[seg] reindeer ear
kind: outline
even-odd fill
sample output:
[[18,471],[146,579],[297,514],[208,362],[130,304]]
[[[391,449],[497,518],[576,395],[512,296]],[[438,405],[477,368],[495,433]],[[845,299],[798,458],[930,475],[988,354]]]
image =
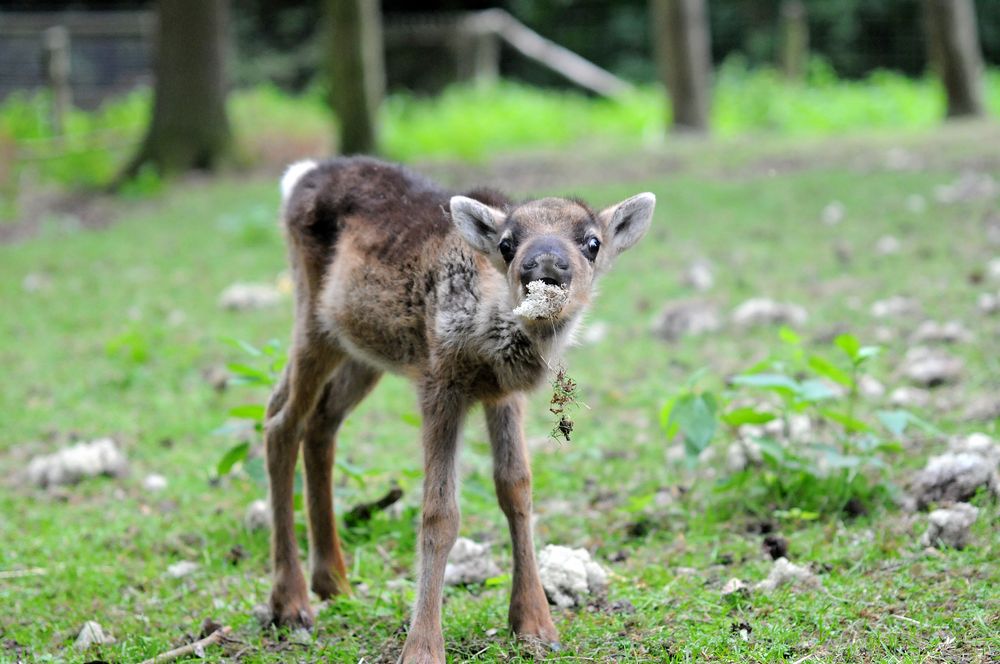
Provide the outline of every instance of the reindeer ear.
[[598,217],[605,229],[606,241],[610,241],[615,256],[634,245],[645,234],[652,220],[656,199],[653,194],[648,192],[636,195],[605,209],[599,213]]
[[450,208],[452,219],[461,236],[475,249],[486,254],[496,254],[501,232],[500,229],[506,217],[502,212],[473,199],[462,196],[453,196],[450,200]]

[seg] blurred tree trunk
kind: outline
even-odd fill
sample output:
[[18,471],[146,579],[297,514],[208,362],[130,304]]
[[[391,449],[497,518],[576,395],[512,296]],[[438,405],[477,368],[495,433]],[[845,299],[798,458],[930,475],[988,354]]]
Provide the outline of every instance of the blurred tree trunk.
[[784,0],[781,6],[781,21],[782,29],[781,52],[781,66],[784,76],[789,79],[797,81],[802,79],[806,72],[809,44],[808,18],[805,4],[800,0]]
[[655,51],[661,78],[667,87],[673,111],[673,131],[703,133],[708,131],[711,88],[711,62],[709,29],[706,0],[651,0]]
[[339,151],[345,154],[375,152],[378,144],[377,111],[384,93],[385,75],[384,71],[382,30],[379,0],[325,0],[325,10],[329,37],[326,61],[330,84],[330,102],[339,122]]
[[159,0],[158,5],[158,21],[154,70],[155,77],[153,111],[150,126],[139,151],[119,177],[119,183],[132,177],[145,165],[149,164],[163,175],[194,169],[214,169],[229,156],[232,142],[226,108],[227,86],[226,78],[227,26],[228,13],[227,0]]
[[924,15],[929,57],[931,69],[941,78],[946,92],[948,117],[977,116],[985,114],[985,104],[982,77],[984,68],[978,36],[975,12],[972,0],[924,0]]

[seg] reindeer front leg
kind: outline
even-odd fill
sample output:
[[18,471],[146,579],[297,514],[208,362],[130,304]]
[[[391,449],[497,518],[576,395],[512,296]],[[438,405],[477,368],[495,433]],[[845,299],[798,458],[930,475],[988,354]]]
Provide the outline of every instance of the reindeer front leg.
[[441,618],[444,572],[448,556],[457,538],[460,517],[456,493],[456,455],[461,424],[467,407],[467,401],[455,390],[429,383],[424,385],[421,394],[423,425],[422,429],[425,473],[423,495],[422,520],[419,538],[419,574],[417,599],[409,632],[400,659],[403,664],[445,664],[445,655]]
[[514,566],[512,590],[509,613],[510,626],[518,636],[538,639],[554,648],[558,648],[558,634],[552,621],[548,603],[539,576],[535,556],[531,523],[532,505],[530,464],[523,435],[523,395],[517,394],[502,401],[484,405],[493,454],[495,486],[500,506],[507,517],[512,541]]

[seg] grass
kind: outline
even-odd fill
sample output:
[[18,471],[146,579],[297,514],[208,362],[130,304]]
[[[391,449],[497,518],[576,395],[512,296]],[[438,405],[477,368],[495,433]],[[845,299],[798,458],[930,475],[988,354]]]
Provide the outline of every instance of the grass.
[[[897,335],[873,364],[872,374],[892,387],[913,321],[876,322],[866,313],[872,301],[901,292],[920,297],[929,318],[958,318],[976,332],[976,341],[953,349],[968,365],[961,386],[938,390],[959,400],[996,392],[1000,365],[996,320],[978,317],[970,274],[999,251],[983,241],[983,222],[995,211],[996,199],[937,204],[932,190],[971,167],[1000,178],[993,147],[1000,135],[995,124],[975,124],[926,133],[881,133],[836,140],[670,143],[677,170],[619,182],[617,169],[644,156],[625,150],[582,155],[602,164],[601,183],[585,192],[594,204],[607,204],[643,190],[655,192],[660,203],[654,228],[605,280],[590,321],[607,323],[607,335],[570,351],[566,363],[587,409],[576,410],[573,442],[560,444],[546,437],[553,425],[544,389],[532,398],[527,430],[533,442],[538,542],[587,547],[613,574],[608,602],[555,614],[565,647],[551,661],[811,661],[996,661],[1000,653],[1000,581],[997,503],[984,498],[969,548],[929,555],[915,542],[924,522],[891,508],[853,519],[829,517],[808,521],[748,514],[736,495],[715,490],[724,472],[707,466],[690,470],[671,456],[658,423],[660,409],[694,371],[705,366],[716,376],[727,376],[769,356],[778,344],[775,329],[720,333],[667,345],[650,334],[650,323],[664,301],[693,296],[675,277],[693,257],[706,257],[716,265],[717,284],[709,296],[727,308],[760,293],[804,304],[811,316],[801,335],[808,340],[842,324],[866,342],[885,324]],[[377,497],[396,479],[406,492],[401,513],[344,533],[355,596],[323,604],[312,644],[295,646],[256,626],[250,612],[268,593],[267,535],[244,531],[241,515],[264,490],[242,469],[218,483],[210,478],[223,451],[243,439],[259,445],[257,434],[217,433],[230,407],[263,401],[264,391],[242,387],[216,393],[203,376],[208,369],[245,359],[227,338],[260,343],[289,337],[290,303],[269,311],[234,313],[218,309],[217,294],[234,280],[275,280],[284,267],[284,249],[274,221],[278,190],[274,182],[223,180],[182,185],[151,201],[122,203],[120,223],[85,233],[51,222],[38,238],[0,248],[0,360],[6,379],[0,392],[0,542],[0,661],[139,661],[184,642],[208,616],[233,627],[240,643],[207,652],[210,660],[243,652],[246,661],[390,661],[399,650],[414,591],[414,542],[420,471],[414,397],[405,381],[389,376],[344,425],[338,455],[355,474],[338,476],[338,500],[342,507]],[[535,653],[511,639],[505,630],[508,579],[484,587],[446,591],[445,636],[451,661],[533,661]],[[128,454],[131,472],[125,479],[93,479],[66,490],[47,492],[24,485],[19,476],[30,456],[55,450],[71,437],[114,436]],[[482,418],[473,414],[461,456],[462,535],[491,540],[502,569],[509,570],[510,548],[495,500]],[[781,591],[729,602],[719,592],[729,577],[759,581],[771,565],[761,551],[761,522],[775,526],[789,541],[791,559],[819,570],[826,592]],[[944,442],[918,435],[889,460],[892,480],[900,483]],[[85,620],[98,620],[117,643],[77,654],[71,644]],[[919,157],[924,167],[907,171],[884,168],[885,150],[900,147]],[[922,414],[949,432],[972,430],[948,407]],[[821,209],[833,199],[844,203],[845,220],[832,228],[819,222]],[[871,248],[886,233],[901,239],[901,253],[878,258]],[[140,480],[151,471],[166,475],[170,486],[160,494],[145,494]],[[186,579],[167,578],[166,568],[181,559],[199,562],[199,570]],[[906,202],[913,194],[925,197],[927,210],[913,213]],[[560,155],[570,176],[582,154]]]
[[[542,90],[508,81],[484,88],[459,84],[432,98],[395,93],[380,110],[384,153],[395,159],[407,161],[430,158],[457,158],[480,161],[497,152],[529,148],[566,148],[582,140],[598,139],[637,146],[659,142],[670,115],[664,94],[658,86],[643,86],[615,101],[591,97],[577,91]],[[915,80],[889,72],[877,72],[861,81],[840,81],[820,59],[812,63],[808,77],[801,85],[788,81],[771,69],[750,70],[736,57],[723,64],[717,73],[712,123],[714,132],[723,137],[768,133],[790,136],[826,136],[850,130],[888,128],[927,129],[937,124],[945,111],[939,84],[927,78]],[[107,103],[95,112],[72,111],[68,116],[64,138],[54,139],[49,128],[49,104],[46,96],[13,96],[0,107],[0,148],[13,141],[16,169],[30,178],[94,188],[110,181],[130,154],[146,126],[150,101],[149,91],[141,90]],[[241,157],[246,163],[279,167],[302,156],[328,153],[332,146],[332,118],[318,90],[295,99],[269,86],[235,91],[230,97],[230,112]],[[993,115],[1000,114],[1000,72],[988,71],[985,77],[988,106]]]

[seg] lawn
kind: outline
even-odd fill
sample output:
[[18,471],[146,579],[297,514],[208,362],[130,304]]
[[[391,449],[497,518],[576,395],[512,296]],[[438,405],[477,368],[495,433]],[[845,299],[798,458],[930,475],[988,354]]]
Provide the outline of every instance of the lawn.
[[[604,145],[567,154],[539,152],[470,167],[436,164],[427,168],[462,184],[494,173],[518,194],[580,193],[599,206],[648,189],[659,198],[654,228],[605,278],[586,333],[564,362],[581,389],[572,442],[556,442],[546,389],[533,396],[528,430],[534,457],[537,543],[585,547],[612,574],[608,594],[579,609],[554,611],[565,649],[546,655],[552,661],[996,662],[1000,657],[1000,508],[985,494],[973,499],[981,511],[965,550],[927,550],[918,543],[927,519],[885,502],[861,515],[796,513],[723,486],[728,430],[714,436],[715,461],[688,464],[661,428],[661,409],[700,368],[706,389],[725,392],[722,379],[789,351],[777,328],[725,329],[668,343],[651,332],[659,310],[670,301],[699,297],[728,312],[749,297],[764,296],[803,305],[810,317],[798,330],[804,349],[826,352],[840,331],[882,347],[869,372],[890,389],[905,383],[898,367],[920,320],[961,320],[975,338],[948,349],[966,363],[960,383],[935,389],[931,405],[913,411],[946,433],[906,432],[900,451],[886,453],[887,483],[902,488],[929,456],[944,450],[946,434],[983,431],[997,438],[998,422],[967,422],[961,416],[968,401],[1000,392],[1000,319],[979,314],[977,295],[1000,286],[982,272],[1000,248],[988,242],[988,225],[1000,226],[998,194],[972,190],[951,203],[938,189],[971,172],[1000,182],[1000,126],[982,123],[934,130],[853,135],[847,138],[680,140],[628,155]],[[151,200],[118,203],[115,222],[99,230],[78,230],[67,218],[50,218],[35,238],[0,247],[0,363],[4,368],[0,455],[0,661],[139,661],[191,640],[206,617],[233,628],[233,642],[206,651],[210,660],[392,662],[401,648],[414,591],[414,552],[420,472],[414,396],[404,380],[389,376],[349,419],[340,434],[337,499],[342,507],[377,498],[395,481],[405,490],[402,507],[344,533],[354,595],[323,604],[309,642],[259,628],[252,611],[269,593],[268,533],[244,528],[243,513],[267,491],[259,482],[259,434],[227,415],[233,407],[264,402],[266,389],[243,385],[217,391],[207,377],[231,363],[261,364],[232,340],[259,346],[289,338],[290,299],[270,309],[234,312],[219,308],[219,293],[234,281],[280,282],[286,259],[276,219],[276,181],[226,179],[176,184]],[[481,586],[448,588],[443,612],[450,661],[530,661],[545,655],[517,642],[505,632],[509,577],[501,576]],[[462,535],[490,543],[501,568],[509,571],[511,547],[493,493],[489,453],[480,413],[472,414],[461,455]],[[113,437],[129,457],[128,475],[44,491],[23,480],[28,460],[82,438]],[[815,570],[824,588],[722,597],[726,580],[760,581],[772,564],[761,543],[768,530],[787,538],[790,560]],[[900,293],[920,300],[922,317],[875,319],[870,304]],[[72,643],[87,620],[97,620],[117,641],[79,653]],[[679,277],[695,258],[714,265],[715,285],[698,294]],[[215,477],[220,457],[243,440],[251,443],[251,457],[224,477]],[[166,569],[181,560],[199,564],[194,573],[174,579]],[[160,492],[144,491],[143,478],[161,473],[169,484]],[[824,209],[836,201],[844,210],[839,223],[823,223]],[[898,239],[898,252],[877,251],[885,235]]]

